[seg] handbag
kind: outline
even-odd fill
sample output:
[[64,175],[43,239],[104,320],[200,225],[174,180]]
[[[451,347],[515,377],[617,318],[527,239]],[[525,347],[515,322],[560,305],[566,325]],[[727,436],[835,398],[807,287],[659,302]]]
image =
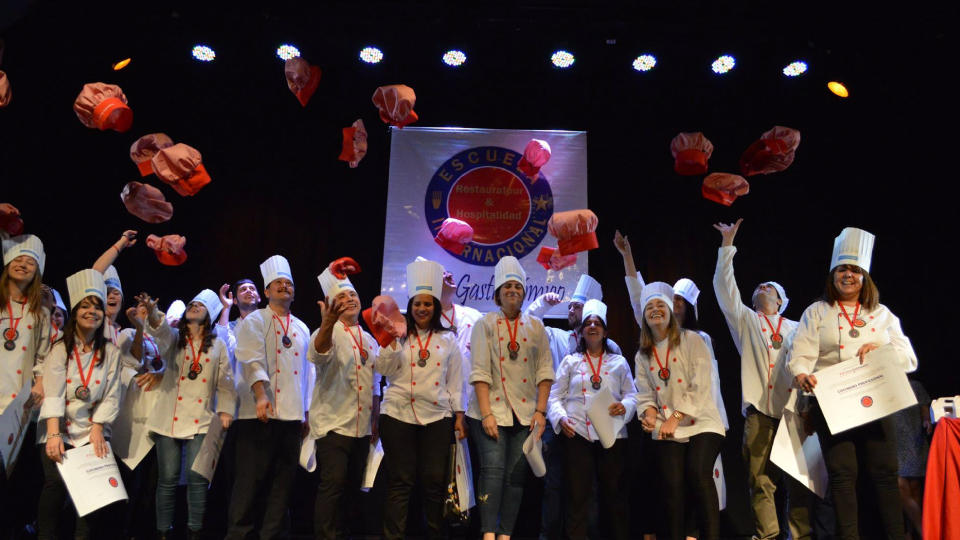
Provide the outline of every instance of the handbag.
[[469,509],[464,508],[460,500],[457,482],[457,469],[456,465],[457,461],[458,443],[452,443],[448,454],[447,496],[444,502],[443,511],[443,518],[452,524],[466,524],[469,519]]

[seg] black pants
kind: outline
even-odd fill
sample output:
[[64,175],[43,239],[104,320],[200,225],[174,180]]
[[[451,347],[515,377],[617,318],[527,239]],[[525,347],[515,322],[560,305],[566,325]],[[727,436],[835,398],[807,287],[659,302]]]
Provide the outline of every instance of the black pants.
[[661,494],[664,498],[666,521],[669,538],[676,540],[684,538],[687,531],[684,514],[686,501],[692,501],[695,514],[701,540],[719,539],[719,502],[713,478],[713,467],[723,441],[723,436],[715,433],[702,433],[692,437],[685,443],[670,441],[655,441],[661,480]]
[[[58,538],[58,530],[62,516],[76,515],[76,512],[72,504],[65,508],[68,492],[55,463],[46,456],[45,444],[38,447],[44,476],[37,512],[39,540],[52,540]],[[123,513],[126,507],[126,502],[116,502],[83,517],[77,517],[74,535],[75,540],[96,539],[115,539],[120,537],[123,529]],[[65,445],[65,450],[70,450],[73,446]]]
[[285,536],[287,510],[298,463],[302,422],[271,420],[265,423],[255,419],[237,420],[231,428],[237,431],[236,454],[236,472],[229,511],[229,527],[226,538],[232,540],[252,538],[267,540]]
[[[370,444],[369,437],[350,437],[330,432],[316,441],[317,464],[320,470],[320,482],[317,491],[314,515],[314,535],[316,539],[329,540],[346,537],[346,532],[342,518],[348,509],[354,508],[358,495]],[[404,449],[406,453],[413,449]]]
[[442,514],[446,490],[446,478],[453,425],[453,418],[445,418],[423,426],[403,422],[386,415],[380,415],[380,431],[389,478],[383,520],[383,535],[388,540],[405,538],[409,502],[414,486],[418,483],[427,527],[427,539],[443,538],[444,523]]
[[33,450],[36,439],[37,422],[31,421],[23,437],[23,443],[12,469],[9,480],[3,470],[4,465],[0,464],[0,509],[0,538],[6,538],[12,531],[22,535],[27,527],[34,527],[39,496],[41,491],[43,470],[41,463],[42,456]]
[[566,501],[567,514],[565,522],[566,536],[571,539],[587,539],[590,508],[594,506],[594,485],[596,480],[604,504],[600,506],[601,510],[600,522],[609,525],[609,537],[619,540],[628,538],[626,489],[627,485],[626,465],[627,443],[626,439],[619,439],[610,449],[604,449],[600,442],[591,442],[578,435],[572,438],[562,437],[565,448]]
[[134,470],[131,470],[117,457],[119,470],[129,497],[123,523],[126,538],[151,538],[156,535],[156,495],[158,472],[156,453],[156,449],[152,448]]
[[904,539],[903,512],[899,496],[894,417],[890,416],[834,435],[830,432],[819,406],[813,406],[811,413],[814,427],[819,437],[829,477],[835,515],[837,537],[843,539],[856,539],[860,537],[858,514],[857,484],[859,471],[863,470],[869,477],[875,490],[877,509],[870,514],[878,519],[887,539]]

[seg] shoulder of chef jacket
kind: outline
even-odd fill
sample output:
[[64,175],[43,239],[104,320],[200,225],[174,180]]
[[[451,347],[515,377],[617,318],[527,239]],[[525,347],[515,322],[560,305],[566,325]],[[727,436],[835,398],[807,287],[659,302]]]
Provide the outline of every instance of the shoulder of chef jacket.
[[[454,412],[465,410],[462,398],[463,390],[462,361],[456,334],[451,331],[437,332],[420,332],[419,338],[408,336],[402,342],[395,341],[390,346],[382,348],[375,368],[388,380],[380,412],[403,422],[424,425],[451,416]],[[420,348],[421,344],[428,353],[426,358],[421,358]]]
[[[700,335],[690,330],[681,330],[680,347],[670,347],[670,354],[666,355],[666,347],[662,345],[658,348],[659,364],[656,355],[647,356],[638,350],[635,362],[636,368],[636,410],[639,418],[649,406],[657,409],[657,418],[664,422],[675,410],[685,414],[677,429],[682,427],[686,437],[705,432],[713,432],[724,436],[725,430],[712,391],[711,359],[705,343]],[[661,364],[671,370],[667,382],[661,380],[658,375]]]
[[[594,370],[598,370],[601,378],[601,389],[608,388],[616,401],[622,402],[626,409],[624,417],[628,422],[635,412],[636,403],[635,398],[636,391],[631,370],[625,358],[618,354],[604,353],[600,362],[598,358],[591,358],[589,364],[583,353],[574,353],[567,356],[561,361],[554,380],[548,402],[548,419],[558,435],[562,430],[561,421],[565,416],[573,422],[576,433],[590,441],[598,440],[598,436],[587,415],[587,410],[594,395],[600,391],[593,388],[592,378]],[[626,425],[617,434],[617,438],[627,438]]]
[[2,413],[33,375],[41,375],[45,357],[49,354],[51,346],[52,327],[49,311],[45,306],[36,311],[29,310],[26,304],[22,304],[19,310],[13,308],[13,325],[10,320],[10,311],[3,309],[0,313],[0,329],[15,327],[18,331],[13,350],[8,350],[4,347],[0,347],[0,413]]
[[900,366],[906,373],[917,369],[917,358],[910,341],[903,333],[899,319],[885,306],[880,304],[872,310],[861,309],[855,318],[863,322],[863,326],[857,328],[857,337],[851,336],[849,319],[854,320],[855,308],[847,308],[845,316],[838,303],[833,305],[819,300],[805,310],[793,339],[788,362],[788,369],[792,377],[803,373],[809,374],[826,367],[856,357],[859,349],[865,344],[872,343],[880,346],[890,344],[900,353]]
[[[314,382],[315,369],[308,359],[309,331],[304,323],[292,315],[280,318],[268,306],[249,314],[236,329],[237,346],[234,354],[242,376],[242,387],[238,388],[240,399],[239,419],[256,419],[256,407],[251,386],[258,382],[264,383],[264,392],[273,405],[275,419],[287,421],[303,421],[305,414],[309,409]],[[290,340],[290,348],[283,345],[284,335]]]
[[[359,326],[348,327],[339,321],[334,325],[330,350],[323,353],[317,352],[313,344],[320,329],[311,334],[308,356],[315,365],[317,374],[313,400],[310,410],[310,436],[316,438],[324,437],[330,431],[349,437],[363,437],[371,434],[370,421],[374,396],[379,396],[381,375],[374,372],[380,350],[376,340]],[[366,360],[362,359],[358,344],[367,354]]]
[[[211,421],[219,421],[216,414],[225,413],[234,416],[237,394],[226,345],[220,338],[214,337],[207,352],[200,351],[200,343],[195,350],[188,342],[186,347],[175,350],[167,364],[161,383],[154,391],[158,392],[157,401],[148,419],[147,426],[150,431],[168,437],[183,439],[207,432]],[[199,366],[198,374],[194,379],[189,376],[194,364]]]
[[[483,382],[489,385],[490,407],[500,426],[512,426],[514,414],[522,425],[529,425],[536,408],[538,382],[552,381],[554,377],[553,363],[547,335],[542,322],[521,313],[516,321],[508,323],[499,310],[484,315],[474,327],[471,338],[471,370],[468,382],[472,384]],[[481,416],[475,392],[468,406],[467,416],[479,420]],[[515,328],[519,350],[514,361],[509,357],[508,346]]]
[[[105,344],[103,361],[93,366],[93,371],[88,371],[97,351],[79,354],[80,366],[73,351],[67,352],[63,341],[54,346],[44,365],[43,382],[45,395],[40,412],[38,426],[38,442],[43,443],[46,439],[46,418],[60,418],[60,432],[64,434],[64,443],[77,447],[88,443],[90,431],[94,423],[103,424],[105,432],[118,415],[121,395],[119,349],[110,342]],[[90,393],[89,398],[85,400],[77,399],[77,388],[83,386],[85,379]]]

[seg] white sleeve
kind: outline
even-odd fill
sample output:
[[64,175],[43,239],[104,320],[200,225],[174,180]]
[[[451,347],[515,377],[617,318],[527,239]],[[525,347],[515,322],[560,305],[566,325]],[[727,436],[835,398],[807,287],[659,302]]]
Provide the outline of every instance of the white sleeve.
[[107,379],[107,387],[103,397],[94,407],[91,417],[91,421],[95,423],[106,424],[112,423],[119,415],[121,392],[121,378],[120,373],[119,350],[115,348],[107,354],[105,375]]
[[788,372],[794,377],[801,374],[809,374],[813,372],[819,357],[820,345],[820,332],[822,324],[822,302],[817,302],[808,307],[803,313],[796,332],[793,337],[792,345],[788,355]]
[[[235,352],[236,360],[241,367],[244,380],[252,387],[255,382],[262,381],[269,384],[268,370],[264,340],[265,330],[265,323],[259,312],[254,312],[246,317],[237,327],[237,347]],[[240,389],[245,392],[248,389]]]
[[742,355],[740,337],[744,330],[744,318],[751,314],[751,310],[742,302],[741,295],[735,277],[733,265],[733,258],[737,251],[736,246],[725,246],[719,248],[717,262],[713,282],[716,297],[721,310],[731,331],[736,333],[737,339],[735,344],[738,350]]
[[561,361],[556,374],[556,377],[552,385],[548,400],[547,417],[553,427],[554,431],[559,434],[561,430],[560,420],[567,415],[566,411],[563,404],[568,392],[570,381],[570,372],[569,367],[570,363],[565,360]]
[[645,285],[639,273],[638,273],[637,277],[629,276],[625,276],[625,280],[631,304],[637,324],[642,326],[643,312],[644,306],[641,306],[642,290]]
[[544,301],[545,294],[539,296],[528,305],[524,312],[527,315],[534,318],[542,319],[546,312],[550,310],[551,306]]
[[918,362],[916,354],[909,339],[903,333],[899,319],[890,312],[891,322],[887,329],[891,344],[900,352],[901,362],[901,367],[908,373],[915,371],[918,366]]

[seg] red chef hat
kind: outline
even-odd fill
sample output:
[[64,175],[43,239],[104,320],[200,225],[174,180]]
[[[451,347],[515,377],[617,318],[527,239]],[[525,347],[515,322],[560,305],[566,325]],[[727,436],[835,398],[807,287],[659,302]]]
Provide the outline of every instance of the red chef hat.
[[670,146],[672,154],[675,160],[674,169],[677,174],[690,176],[704,174],[708,171],[707,163],[713,152],[713,145],[700,131],[691,133],[679,133],[672,141]]
[[727,173],[713,173],[705,177],[702,186],[702,196],[707,199],[729,207],[736,200],[738,196],[749,193],[749,182],[741,176]]
[[174,144],[171,138],[163,133],[152,133],[141,137],[132,144],[130,150],[130,157],[133,162],[137,164],[141,176],[148,176],[153,174],[151,160],[159,150],[173,146]]
[[210,183],[211,179],[202,163],[202,156],[197,150],[183,143],[179,143],[170,147],[159,150],[151,160],[151,164],[153,172],[182,196],[191,196],[197,193],[201,188]]
[[446,250],[454,254],[458,255],[462,254],[466,246],[473,240],[474,228],[464,221],[452,218],[447,218],[442,223],[434,240],[438,244]]
[[549,233],[558,239],[558,250],[561,255],[570,255],[578,252],[598,248],[598,243],[595,232],[598,222],[597,216],[588,209],[581,209],[555,213],[547,223]]
[[19,210],[10,204],[0,204],[0,230],[4,231],[11,236],[16,236],[22,233],[24,228],[24,224],[20,216]]
[[342,257],[333,261],[329,265],[330,271],[337,279],[341,280],[346,279],[347,275],[353,275],[361,272],[361,267],[355,260],[349,257]]
[[10,102],[12,98],[12,92],[8,77],[7,76],[4,71],[0,70],[0,108],[6,107]]
[[133,119],[132,110],[127,105],[127,100],[121,88],[115,85],[98,82],[85,84],[80,93],[75,100],[73,108],[79,119],[86,127],[102,130],[111,129],[121,133],[126,131],[131,127]]
[[418,115],[413,110],[416,99],[415,90],[405,85],[400,84],[378,87],[372,98],[374,105],[378,108],[381,121],[401,128],[418,120]]
[[518,168],[527,176],[531,179],[532,184],[539,178],[539,171],[549,160],[551,156],[551,147],[546,141],[533,139],[526,145],[523,156],[518,164]]
[[161,238],[155,235],[149,235],[146,240],[146,245],[155,251],[156,256],[160,263],[169,266],[178,266],[184,263],[187,259],[187,255],[184,250],[186,238],[179,235],[166,235]]
[[154,186],[134,181],[127,184],[121,192],[121,198],[128,211],[135,216],[149,223],[159,223],[167,221],[173,217],[173,205],[166,201],[162,192]]
[[556,248],[546,246],[542,246],[537,257],[537,261],[544,269],[558,271],[575,264],[577,260],[577,254],[562,256]]
[[385,347],[395,339],[403,336],[406,332],[406,321],[393,297],[382,295],[374,298],[371,307],[363,310],[362,317],[380,346]]
[[321,77],[321,68],[311,65],[305,60],[299,57],[293,57],[286,60],[284,70],[288,87],[295,95],[302,106],[305,107],[316,90]]
[[368,145],[367,140],[367,132],[362,119],[358,119],[349,127],[343,128],[342,152],[338,158],[339,160],[348,162],[351,168],[356,168],[367,152]]
[[782,171],[789,167],[793,162],[796,150],[800,142],[800,131],[788,127],[774,126],[772,129],[761,135],[760,139],[749,146],[740,159],[741,172],[746,176],[752,176],[758,174],[769,174]]

